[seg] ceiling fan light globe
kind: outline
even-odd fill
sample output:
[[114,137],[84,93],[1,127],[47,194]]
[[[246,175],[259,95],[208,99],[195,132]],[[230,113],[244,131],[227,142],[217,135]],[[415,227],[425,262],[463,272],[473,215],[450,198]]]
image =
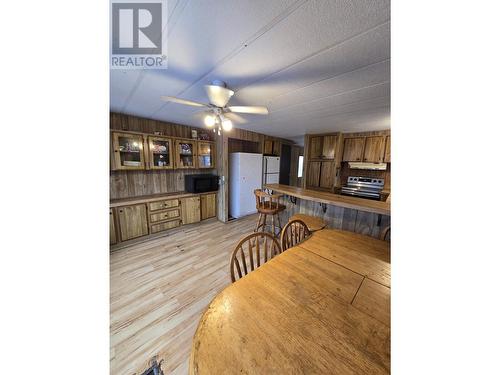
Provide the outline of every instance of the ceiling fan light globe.
[[211,115],[206,115],[204,121],[205,125],[210,128],[214,126],[216,122],[216,120],[215,116]]
[[233,126],[232,121],[226,118],[222,122],[222,127],[224,131],[229,131],[231,130]]

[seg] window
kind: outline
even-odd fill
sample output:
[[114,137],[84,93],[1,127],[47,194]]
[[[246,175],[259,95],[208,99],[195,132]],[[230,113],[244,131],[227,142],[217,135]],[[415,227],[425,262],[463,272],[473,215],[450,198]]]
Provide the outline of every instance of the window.
[[298,167],[297,177],[300,178],[302,177],[303,167],[303,158],[304,158],[303,156],[299,156]]

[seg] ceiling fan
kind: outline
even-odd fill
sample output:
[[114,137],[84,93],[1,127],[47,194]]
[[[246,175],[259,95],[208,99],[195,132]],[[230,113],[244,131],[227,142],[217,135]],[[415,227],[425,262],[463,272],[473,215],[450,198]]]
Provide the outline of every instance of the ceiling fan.
[[233,125],[231,119],[237,122],[244,123],[247,121],[236,113],[267,115],[269,112],[265,106],[227,106],[228,100],[234,95],[234,91],[228,89],[225,82],[218,80],[213,80],[210,85],[205,85],[205,89],[209,100],[208,104],[193,101],[170,96],[161,96],[162,100],[175,103],[198,107],[204,107],[207,109],[202,113],[205,114],[204,121],[205,125],[210,128],[219,125],[219,134],[222,126],[225,132],[231,130]]

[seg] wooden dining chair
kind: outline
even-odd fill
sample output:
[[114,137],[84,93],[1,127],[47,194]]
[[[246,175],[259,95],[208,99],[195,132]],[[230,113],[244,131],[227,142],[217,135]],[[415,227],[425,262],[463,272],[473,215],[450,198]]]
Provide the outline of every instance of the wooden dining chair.
[[298,213],[299,214],[295,214],[289,218],[289,222],[296,220],[300,220],[304,222],[311,233],[312,232],[313,232],[324,229],[327,225],[325,221],[319,217],[302,214]]
[[301,220],[297,219],[288,222],[283,229],[281,236],[281,247],[282,251],[284,251],[291,247],[295,246],[300,243],[304,240],[311,235],[311,233],[306,224]]
[[387,238],[389,238],[388,240],[390,243],[390,235],[391,227],[389,226],[387,227],[381,231],[380,236],[379,238],[384,241],[387,241]]
[[230,269],[231,281],[234,282],[238,279],[241,278],[282,252],[279,244],[276,238],[269,233],[265,232],[258,232],[248,235],[239,241],[232,253],[230,261]]
[[[264,232],[266,228],[267,215],[271,215],[272,219],[272,224],[270,225],[272,229],[271,233],[276,236],[280,233],[282,228],[279,213],[286,209],[285,205],[280,203],[280,199],[284,194],[269,194],[265,192],[260,189],[256,189],[254,192],[256,200],[256,208],[259,214],[258,221],[254,230],[254,232],[258,232],[261,227],[263,232]],[[276,227],[275,218],[276,216],[278,225]],[[276,234],[276,229],[279,231]]]

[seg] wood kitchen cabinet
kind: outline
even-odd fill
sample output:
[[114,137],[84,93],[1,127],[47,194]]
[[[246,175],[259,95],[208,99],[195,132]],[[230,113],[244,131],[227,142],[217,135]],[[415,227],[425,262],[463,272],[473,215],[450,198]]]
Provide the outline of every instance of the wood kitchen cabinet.
[[201,209],[201,220],[204,220],[216,216],[216,193],[212,193],[214,194],[207,194],[201,195],[200,199]]
[[344,148],[342,161],[356,161],[361,162],[363,159],[363,154],[365,143],[365,137],[358,137],[354,138],[344,138]]
[[263,154],[266,155],[272,155],[273,153],[273,141],[271,140],[265,140],[264,143],[264,149]]
[[333,187],[335,176],[335,163],[332,161],[327,161],[325,162],[321,162],[320,177],[319,187],[321,188],[328,189],[332,189]]
[[337,136],[324,136],[323,138],[322,153],[322,157],[325,159],[334,159],[335,157],[335,152],[337,140]]
[[175,164],[176,168],[181,169],[190,169],[197,168],[197,140],[189,140],[177,139],[175,142]]
[[198,168],[215,168],[215,142],[198,141],[198,153],[197,151],[198,159]]
[[333,135],[328,135],[326,136],[312,136],[309,141],[309,157],[311,160],[320,159],[335,159],[335,151],[337,139],[337,136]]
[[273,155],[278,156],[282,155],[281,154],[281,142],[279,141],[273,141]]
[[147,217],[146,204],[139,204],[135,205],[122,207],[117,208],[118,214],[119,223],[121,240],[124,241],[134,238],[146,235],[148,234],[148,226]]
[[385,136],[368,136],[366,138],[364,151],[363,162],[372,162],[376,163],[383,162],[384,158],[385,148]]
[[201,218],[200,209],[200,196],[196,196],[194,197],[182,198],[181,201],[182,220],[182,224],[188,224],[193,223],[200,222]]
[[322,156],[323,151],[322,144],[323,144],[321,136],[315,136],[310,138],[310,142],[309,151],[310,149],[309,155],[310,159],[320,159]]
[[273,140],[265,140],[264,143],[264,149],[263,151],[264,155],[270,155],[279,156],[281,152],[281,142]]
[[113,209],[111,209],[109,210],[110,218],[110,227],[109,231],[110,235],[110,245],[116,244],[117,242],[117,237],[115,221]]
[[147,164],[148,169],[155,169],[159,170],[166,169],[172,169],[174,165],[172,150],[172,140],[169,138],[157,136],[149,136],[148,139],[148,166]]
[[385,147],[385,151],[384,162],[388,163],[391,162],[391,137],[387,135]]
[[307,187],[319,187],[320,185],[320,180],[321,162],[315,161],[313,162],[309,162],[307,170],[307,178],[306,183]]
[[112,170],[132,170],[143,169],[145,168],[144,147],[144,139],[142,134],[138,134],[117,132],[112,132]]

